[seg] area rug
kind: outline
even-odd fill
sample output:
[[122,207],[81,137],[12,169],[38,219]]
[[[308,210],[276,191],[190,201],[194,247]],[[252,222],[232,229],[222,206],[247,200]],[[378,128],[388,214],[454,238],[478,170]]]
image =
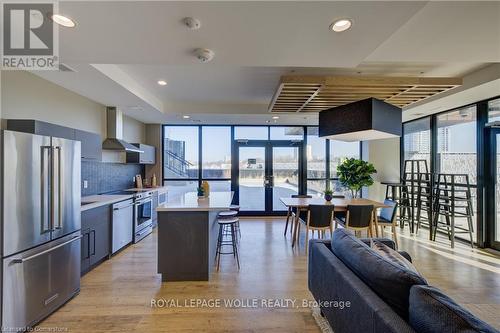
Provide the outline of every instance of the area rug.
[[321,331],[321,332],[326,333],[334,333],[327,320],[322,315],[321,317],[320,308],[318,307],[311,307],[312,315]]

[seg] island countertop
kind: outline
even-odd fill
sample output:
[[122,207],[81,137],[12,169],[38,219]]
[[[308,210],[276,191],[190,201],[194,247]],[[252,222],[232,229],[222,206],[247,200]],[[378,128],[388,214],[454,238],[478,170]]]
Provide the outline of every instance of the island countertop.
[[168,211],[220,211],[229,209],[231,204],[234,192],[229,191],[224,192],[212,192],[208,198],[204,198],[198,199],[196,192],[189,192],[168,202],[161,205],[156,208],[157,212]]

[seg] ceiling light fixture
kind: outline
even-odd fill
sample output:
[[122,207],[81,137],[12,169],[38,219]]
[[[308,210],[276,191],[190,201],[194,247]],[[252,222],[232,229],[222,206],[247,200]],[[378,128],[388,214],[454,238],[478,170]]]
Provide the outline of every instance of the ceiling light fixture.
[[352,24],[352,20],[347,18],[342,18],[344,19],[339,19],[335,21],[330,25],[330,29],[333,31],[338,32],[342,32],[347,30],[351,28]]
[[168,83],[164,80],[161,80],[157,81],[158,85],[162,86],[166,86],[167,84]]
[[76,26],[76,23],[71,19],[65,16],[57,14],[55,14],[51,16],[52,21],[62,26],[72,28]]
[[271,118],[275,120],[279,119],[279,116],[274,116]]
[[188,115],[183,115],[183,117],[182,115],[183,119],[190,119],[190,116]]

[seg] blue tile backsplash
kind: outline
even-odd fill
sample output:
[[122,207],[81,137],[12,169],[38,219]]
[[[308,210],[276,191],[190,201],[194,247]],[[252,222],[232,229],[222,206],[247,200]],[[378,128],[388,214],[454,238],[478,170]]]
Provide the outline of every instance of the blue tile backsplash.
[[[133,177],[138,174],[141,174],[144,178],[144,166],[137,164],[106,163],[94,161],[82,161],[81,164],[81,195],[85,196],[104,193],[121,190],[134,187]],[[88,183],[88,187],[85,189],[83,185],[85,179]]]

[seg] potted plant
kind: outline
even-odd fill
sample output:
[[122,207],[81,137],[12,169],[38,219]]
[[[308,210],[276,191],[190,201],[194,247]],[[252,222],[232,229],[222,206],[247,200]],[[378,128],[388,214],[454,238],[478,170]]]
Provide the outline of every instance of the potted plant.
[[374,182],[371,175],[378,172],[371,163],[358,159],[352,158],[348,158],[341,162],[337,167],[337,173],[340,183],[350,189],[353,198],[357,198],[359,195],[362,188],[366,186],[371,186]]
[[333,191],[330,189],[328,188],[324,190],[324,199],[329,202],[332,200],[333,196]]
[[204,188],[202,187],[198,187],[197,190],[197,194],[198,198],[203,198],[205,193],[204,192]]

